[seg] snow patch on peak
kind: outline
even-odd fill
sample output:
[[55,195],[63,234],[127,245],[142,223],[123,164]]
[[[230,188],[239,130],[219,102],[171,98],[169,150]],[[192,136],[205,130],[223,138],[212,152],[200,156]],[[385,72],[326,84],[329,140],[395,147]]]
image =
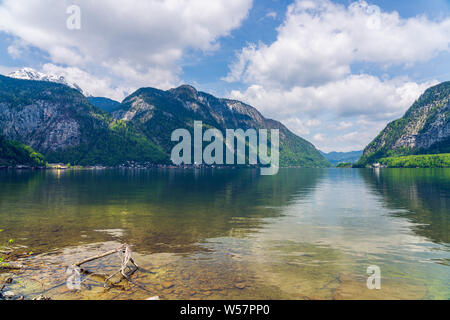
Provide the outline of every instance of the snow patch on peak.
[[8,75],[9,77],[19,79],[25,80],[42,81],[52,82],[62,84],[70,87],[78,91],[83,94],[87,97],[92,96],[88,92],[82,89],[75,83],[71,83],[63,76],[61,76],[39,72],[31,68],[23,68],[9,74]]

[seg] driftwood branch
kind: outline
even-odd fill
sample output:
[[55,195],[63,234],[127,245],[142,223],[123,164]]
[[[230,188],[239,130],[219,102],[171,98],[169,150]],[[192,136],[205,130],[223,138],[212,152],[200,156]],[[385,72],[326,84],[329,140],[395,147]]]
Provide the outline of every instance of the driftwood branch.
[[5,289],[6,285],[12,283],[13,279],[12,278],[8,278],[8,280],[7,278],[1,286],[0,289],[0,300],[5,299],[5,297],[3,293],[4,289]]
[[[105,288],[107,285],[108,281],[112,279],[116,275],[120,273],[123,277],[129,281],[129,276],[133,274],[139,267],[132,258],[131,255],[132,253],[130,248],[128,245],[124,245],[118,248],[98,255],[84,259],[74,264],[73,267],[80,267],[84,264],[93,261],[112,255],[116,253],[119,253],[121,261],[121,265],[120,269],[116,272],[109,276],[105,274]],[[133,264],[136,269],[130,274],[125,273],[129,263]],[[95,275],[100,275],[99,273]]]
[[0,265],[0,270],[20,270],[25,268],[25,266],[21,264],[13,262],[6,262]]
[[109,251],[89,258],[87,258],[76,263],[72,266],[80,267],[83,264],[108,256],[119,252],[125,250],[125,249],[127,246],[125,245],[121,247],[114,250]]

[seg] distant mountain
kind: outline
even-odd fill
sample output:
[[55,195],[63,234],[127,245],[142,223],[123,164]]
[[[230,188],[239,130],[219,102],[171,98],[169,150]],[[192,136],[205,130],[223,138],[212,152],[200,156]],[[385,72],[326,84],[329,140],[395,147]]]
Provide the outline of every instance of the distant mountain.
[[28,146],[19,143],[14,141],[9,141],[4,137],[0,135],[0,166],[24,165],[35,166],[45,166],[45,162],[44,157],[40,154],[36,152]]
[[150,162],[155,163],[168,162],[168,156],[158,147],[143,136],[135,132],[131,126],[124,122],[113,119],[110,115],[91,105],[87,99],[78,91],[62,84],[44,81],[37,81],[21,80],[8,77],[0,76],[0,135],[4,136],[9,140],[13,140],[29,146],[44,155],[49,162],[59,162],[86,165],[102,164],[107,165],[116,165],[129,161]]
[[[78,90],[60,81],[30,72],[25,75],[34,81],[0,76],[0,134],[9,140],[14,140],[31,147],[45,156],[48,162],[59,162],[80,165],[117,165],[129,161],[159,163],[169,163],[170,152],[175,143],[171,141],[171,133],[177,128],[192,128],[194,120],[202,121],[205,126],[214,127],[220,130],[231,129],[280,129],[280,166],[326,167],[331,165],[312,144],[290,132],[285,126],[276,121],[264,118],[255,108],[238,101],[217,98],[206,93],[198,92],[194,87],[184,86],[166,91],[150,88],[140,89],[125,99],[121,104],[105,98],[87,98]],[[112,110],[112,114],[99,109]]]
[[419,154],[450,153],[450,82],[445,82],[427,89],[412,106],[401,119],[389,123],[385,129],[367,146],[361,159],[357,164],[363,166],[372,164],[385,157]]
[[331,166],[328,162],[311,143],[295,135],[279,122],[265,118],[253,107],[239,101],[218,98],[203,92],[199,92],[191,86],[184,85],[177,88],[166,91],[150,88],[143,88],[138,90],[123,101],[121,105],[117,107],[113,114],[116,119],[126,121],[169,154],[175,143],[171,142],[171,134],[175,129],[184,128],[192,130],[194,120],[202,121],[204,125],[216,128],[223,132],[227,129],[263,129],[280,129],[280,166],[324,167]]
[[80,92],[86,96],[91,96],[88,92],[82,89],[76,83],[72,83],[68,82],[66,78],[62,76],[41,73],[31,68],[23,68],[7,75],[10,76],[8,77],[24,80],[44,81],[48,82],[52,82],[66,85]]
[[363,150],[359,151],[345,152],[335,152],[325,153],[321,152],[324,156],[331,164],[335,166],[341,163],[356,163],[360,158],[363,154]]
[[94,106],[106,112],[110,113],[114,111],[120,104],[120,102],[108,98],[100,97],[88,97],[88,101]]

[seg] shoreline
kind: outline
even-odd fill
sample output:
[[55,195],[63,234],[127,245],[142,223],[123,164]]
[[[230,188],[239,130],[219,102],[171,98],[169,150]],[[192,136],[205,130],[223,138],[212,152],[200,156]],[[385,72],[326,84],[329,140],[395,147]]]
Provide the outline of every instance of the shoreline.
[[[247,166],[243,167],[229,166],[182,166],[160,165],[156,165],[154,166],[131,167],[115,166],[111,167],[107,166],[97,166],[75,167],[60,168],[44,167],[16,166],[0,166],[0,171],[91,171],[114,170],[151,170],[155,169],[174,170],[199,170],[214,169],[221,170],[254,169],[259,169],[262,167],[255,167]],[[289,166],[284,167],[280,167],[280,169],[354,169],[368,169],[372,170],[389,169],[450,169],[450,167],[387,167],[389,166],[360,168],[354,167],[311,167]]]
[[[101,170],[121,169],[134,170],[163,169],[176,169],[180,170],[203,169],[258,169],[262,168],[261,166],[245,165],[237,166],[239,165],[183,165],[179,166],[173,165],[149,164],[134,164],[130,165],[106,166],[101,165],[91,166],[79,166],[57,165],[50,165],[46,167],[38,167],[25,165],[5,166],[0,166],[0,170],[29,171],[36,171],[40,170],[44,171],[49,170],[68,171]],[[281,166],[280,169],[293,168],[308,168],[313,169],[324,168],[335,168],[333,167],[313,167],[291,166]]]

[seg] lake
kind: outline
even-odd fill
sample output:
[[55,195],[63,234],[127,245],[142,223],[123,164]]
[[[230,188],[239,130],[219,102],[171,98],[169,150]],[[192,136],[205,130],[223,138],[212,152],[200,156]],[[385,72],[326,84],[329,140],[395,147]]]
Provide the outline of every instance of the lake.
[[[0,244],[13,237],[15,249],[33,253],[20,259],[29,269],[16,273],[14,282],[9,289],[30,299],[41,294],[57,299],[143,299],[157,295],[164,299],[450,299],[450,169],[281,169],[277,176],[261,176],[256,169],[232,169],[174,170],[155,169],[151,170],[57,171],[0,171],[0,230]],[[133,283],[122,281],[112,288],[105,289],[100,277],[83,275],[83,284],[80,290],[70,291],[66,285],[66,268],[76,261],[117,247],[123,243],[130,244],[135,259],[141,269],[132,276]],[[94,272],[113,273],[121,263],[115,255],[89,263],[86,267]],[[381,272],[381,289],[369,290],[366,283],[368,266],[378,266]],[[0,280],[9,274],[0,274]]]

